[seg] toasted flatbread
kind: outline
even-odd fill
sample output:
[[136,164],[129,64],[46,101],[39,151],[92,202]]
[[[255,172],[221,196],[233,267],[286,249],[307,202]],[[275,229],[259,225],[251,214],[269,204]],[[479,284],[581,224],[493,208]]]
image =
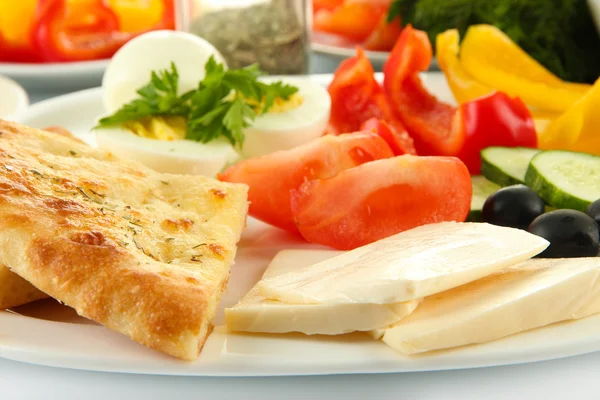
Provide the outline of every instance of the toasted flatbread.
[[66,136],[34,129],[0,120],[0,262],[42,291],[73,308],[81,315],[121,333],[146,346],[190,361],[197,357],[212,327],[211,322],[226,284],[247,213],[247,187],[198,176],[161,174],[134,162],[114,159],[110,154],[88,147]]
[[[28,282],[13,272],[8,268],[0,265],[0,309],[4,309],[16,307],[27,303],[48,297],[46,294],[37,289]],[[65,128],[57,126],[44,128],[45,131],[52,132],[68,137],[82,144],[86,144],[82,140],[78,138]]]

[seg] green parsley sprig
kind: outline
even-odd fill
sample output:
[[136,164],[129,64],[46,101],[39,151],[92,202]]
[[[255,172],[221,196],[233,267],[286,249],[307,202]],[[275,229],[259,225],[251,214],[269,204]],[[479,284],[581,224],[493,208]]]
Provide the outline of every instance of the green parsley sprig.
[[244,141],[244,128],[249,127],[257,115],[268,111],[273,105],[276,98],[289,99],[299,88],[278,81],[268,84],[257,80],[263,74],[256,64],[241,69],[227,70],[211,56],[205,66],[205,76],[196,89],[178,95],[178,86],[179,76],[176,66],[172,62],[170,70],[153,71],[149,83],[137,90],[138,98],[126,104],[113,114],[99,120],[97,128],[114,126],[148,117],[165,116],[180,116],[187,119],[186,139],[207,143],[220,137],[225,137],[235,146],[242,146]]

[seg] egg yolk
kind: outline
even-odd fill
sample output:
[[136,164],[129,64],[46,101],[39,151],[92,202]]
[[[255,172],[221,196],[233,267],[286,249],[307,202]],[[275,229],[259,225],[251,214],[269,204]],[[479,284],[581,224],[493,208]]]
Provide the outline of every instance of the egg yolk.
[[[185,139],[187,124],[185,117],[175,116],[161,116],[157,117],[148,117],[138,120],[125,122],[122,126],[139,136],[151,139],[168,141]],[[287,112],[295,109],[301,106],[304,100],[297,92],[286,100],[282,98],[276,98],[273,104],[269,109],[267,114],[277,114]],[[259,104],[255,101],[247,100],[248,104],[254,107],[259,115],[262,114],[263,104]]]
[[181,140],[185,138],[187,121],[184,117],[174,116],[166,116],[162,117],[149,117],[134,121],[128,121],[122,126],[139,136],[151,139],[168,141],[177,140]]

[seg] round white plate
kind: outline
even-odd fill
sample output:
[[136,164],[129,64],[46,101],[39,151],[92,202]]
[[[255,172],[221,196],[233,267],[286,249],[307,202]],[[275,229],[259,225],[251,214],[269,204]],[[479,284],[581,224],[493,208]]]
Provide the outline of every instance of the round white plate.
[[[600,315],[572,322],[562,323],[516,335],[494,342],[415,356],[404,356],[382,343],[360,334],[333,337],[293,335],[259,335],[226,333],[223,327],[223,308],[232,306],[257,282],[268,263],[279,250],[287,248],[312,248],[295,237],[250,218],[240,244],[227,292],[222,300],[215,323],[217,327],[208,340],[198,360],[192,363],[177,360],[146,348],[117,333],[77,316],[74,311],[49,299],[16,309],[19,314],[0,312],[0,357],[42,365],[100,371],[173,375],[229,376],[327,375],[332,374],[401,372],[458,369],[513,364],[561,358],[600,350]],[[36,127],[61,125],[79,135],[90,143],[95,143],[89,129],[103,112],[100,89],[92,89],[49,100],[35,105],[19,118],[20,122]],[[441,74],[424,74],[425,84],[441,98],[449,101],[452,97]],[[310,78],[326,85],[331,75],[318,75]]]
[[29,105],[29,99],[25,90],[15,81],[4,76],[0,75],[0,118],[6,119],[10,119],[17,114],[23,113]]
[[28,89],[49,91],[64,92],[99,86],[105,69],[109,60],[97,60],[95,61],[85,61],[81,62],[37,64],[5,63],[0,63],[0,73],[12,78]]

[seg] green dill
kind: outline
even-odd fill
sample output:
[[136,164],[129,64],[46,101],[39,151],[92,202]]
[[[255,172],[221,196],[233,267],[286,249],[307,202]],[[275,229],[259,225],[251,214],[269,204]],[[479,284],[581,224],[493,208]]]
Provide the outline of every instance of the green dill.
[[536,60],[564,80],[593,83],[600,75],[600,38],[595,26],[586,0],[450,0],[446,1],[434,0],[394,0],[388,14],[388,21],[400,16],[403,24],[411,24],[416,28],[426,31],[433,45],[437,35],[448,29],[457,28],[463,38],[468,26],[476,24],[490,24],[499,28]]
[[198,248],[202,246],[206,246],[208,244],[206,243],[200,243],[200,244],[193,246],[192,249],[194,249]]
[[161,180],[160,182],[165,185],[169,185],[169,182]]
[[200,254],[196,254],[198,255],[192,255],[190,259],[193,262],[201,262],[202,260],[201,261],[202,255]]
[[104,194],[99,193],[93,190],[94,189],[89,189],[89,191],[97,196],[101,197],[103,198],[107,196]]
[[141,221],[137,220],[130,220],[129,222],[130,224],[143,228],[145,227],[139,223]]
[[72,156],[76,156],[77,153],[75,151],[71,150],[69,150],[69,152]]
[[83,190],[84,189],[78,186],[76,189],[85,197],[94,202],[99,204],[103,204],[102,203],[92,197]]

